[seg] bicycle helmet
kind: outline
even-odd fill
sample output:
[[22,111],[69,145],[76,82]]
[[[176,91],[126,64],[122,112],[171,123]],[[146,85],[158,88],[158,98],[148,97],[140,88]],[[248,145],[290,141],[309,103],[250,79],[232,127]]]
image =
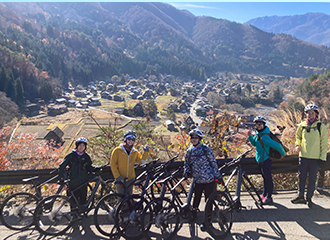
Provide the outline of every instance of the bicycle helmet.
[[305,113],[310,110],[313,110],[317,112],[317,114],[319,110],[318,107],[314,104],[309,104],[305,106],[304,111]]
[[82,137],[78,138],[76,141],[76,145],[79,145],[79,143],[85,143],[86,146],[87,144],[88,143],[86,138]]
[[124,136],[124,140],[125,142],[127,138],[131,137],[135,139],[136,138],[136,134],[134,130],[129,130],[125,132]]
[[266,125],[267,121],[266,118],[262,116],[258,116],[254,118],[253,122],[264,122]]
[[203,138],[203,133],[198,129],[194,129],[190,131],[189,134],[190,136],[195,135],[196,135],[201,138]]

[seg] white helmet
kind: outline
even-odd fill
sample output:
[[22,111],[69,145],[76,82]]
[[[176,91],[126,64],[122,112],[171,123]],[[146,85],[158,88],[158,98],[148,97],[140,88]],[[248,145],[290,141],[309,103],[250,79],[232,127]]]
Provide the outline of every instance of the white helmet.
[[258,116],[254,118],[253,122],[264,122],[266,125],[267,121],[266,118],[262,116]]
[[190,136],[195,135],[196,135],[201,138],[203,138],[203,133],[198,129],[194,129],[190,131],[189,134]]
[[319,110],[318,107],[314,104],[309,104],[305,106],[304,111],[305,112],[310,111],[308,110],[313,110],[317,112],[317,114]]
[[83,137],[81,137],[77,139],[76,142],[77,146],[79,143],[85,143],[87,146],[87,139]]

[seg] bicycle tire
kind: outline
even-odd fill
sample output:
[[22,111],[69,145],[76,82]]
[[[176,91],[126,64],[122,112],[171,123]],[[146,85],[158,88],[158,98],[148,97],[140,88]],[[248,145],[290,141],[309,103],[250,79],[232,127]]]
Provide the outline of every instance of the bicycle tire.
[[97,205],[94,212],[94,222],[95,226],[100,233],[110,238],[115,237],[119,234],[118,233],[117,225],[115,217],[116,209],[117,208],[119,203],[118,194],[114,193],[110,193],[102,198]]
[[3,225],[10,229],[15,230],[23,230],[27,229],[33,225],[33,215],[39,200],[36,196],[30,193],[24,192],[19,192],[21,193],[16,193],[6,198],[1,206],[0,211],[0,219]]
[[113,189],[112,184],[115,182],[111,179],[108,180],[107,181],[106,179],[105,184],[101,184],[100,195],[99,200],[100,200],[105,196],[111,193],[112,192],[116,192]]
[[124,198],[120,203],[118,207],[116,212],[116,216],[115,220],[117,221],[118,225],[118,230],[121,236],[127,239],[133,240],[140,239],[144,236],[140,224],[140,219],[143,208],[149,203],[144,198],[138,195],[131,195],[131,196]]
[[243,176],[242,181],[243,185],[250,195],[255,202],[257,204],[262,205],[262,200],[255,187],[250,180],[246,174],[241,175]]
[[36,228],[41,234],[57,236],[63,234],[70,228],[72,224],[74,219],[78,219],[77,213],[71,210],[70,202],[68,197],[60,195],[54,195],[46,198],[41,201],[37,206],[34,216],[34,223]]
[[226,192],[218,191],[212,193],[209,197],[205,206],[204,217],[205,221],[204,222],[206,231],[215,239],[222,239],[226,237],[230,232],[232,226],[233,220],[233,204],[231,201],[231,199]]
[[156,239],[161,239],[168,240],[173,238],[177,232],[179,227],[180,221],[180,215],[176,206],[171,202],[169,198],[157,198],[148,203],[144,209],[141,216],[141,223],[140,223],[144,238],[151,240]]

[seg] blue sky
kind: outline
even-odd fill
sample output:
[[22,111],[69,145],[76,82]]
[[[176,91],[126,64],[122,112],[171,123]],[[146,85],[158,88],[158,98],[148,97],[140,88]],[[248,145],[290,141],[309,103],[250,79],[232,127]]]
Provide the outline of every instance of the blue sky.
[[179,9],[185,9],[197,16],[211,16],[217,18],[221,18],[240,23],[243,23],[251,19],[259,17],[270,16],[275,16],[273,15],[281,16],[298,15],[302,15],[309,12],[315,12],[324,13],[330,15],[330,2],[262,2],[166,2]]

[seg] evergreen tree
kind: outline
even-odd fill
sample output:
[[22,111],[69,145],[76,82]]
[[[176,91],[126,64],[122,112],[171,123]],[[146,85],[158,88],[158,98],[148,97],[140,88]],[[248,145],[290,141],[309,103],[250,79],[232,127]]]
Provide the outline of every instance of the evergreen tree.
[[246,88],[249,92],[250,94],[251,92],[251,85],[248,83],[247,82]]
[[24,96],[24,91],[22,83],[20,78],[17,78],[16,81],[16,102],[19,104],[23,102]]
[[46,32],[47,30],[47,35],[52,38],[54,37],[54,33],[53,28],[50,24],[49,26],[48,24],[47,28]]
[[8,82],[6,71],[6,70],[2,65],[0,72],[0,91],[4,91],[5,93],[6,89]]
[[16,101],[16,91],[15,80],[11,77],[8,83],[8,85],[6,91],[7,97],[11,98],[12,101]]
[[239,95],[241,95],[242,92],[241,85],[238,85],[237,90],[236,88],[236,93]]
[[113,87],[113,92],[116,93],[118,91],[117,84],[114,84]]
[[48,81],[47,81],[43,79],[40,84],[39,92],[41,99],[45,100],[47,102],[53,98],[53,91],[51,86]]

